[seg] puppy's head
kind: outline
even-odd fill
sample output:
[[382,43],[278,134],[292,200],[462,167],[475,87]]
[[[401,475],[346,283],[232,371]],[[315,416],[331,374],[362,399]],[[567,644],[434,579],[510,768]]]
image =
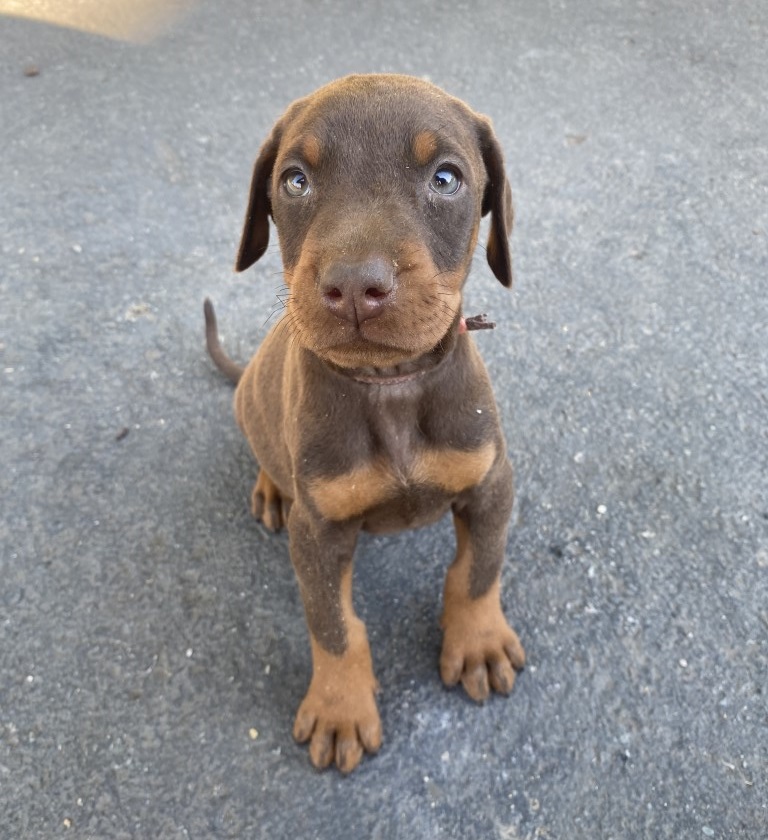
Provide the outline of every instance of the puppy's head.
[[488,120],[433,85],[409,76],[367,75],[345,77],[292,104],[262,146],[254,168],[249,205],[235,270],[244,271],[263,255],[268,245],[270,214],[277,227],[288,288],[287,319],[299,342],[317,355],[342,367],[387,366],[414,359],[434,348],[456,322],[461,306],[461,290],[469,270],[481,216],[492,214],[486,252],[491,269],[504,286],[511,286],[512,272],[508,241],[513,219],[510,187],[505,177],[501,150]]

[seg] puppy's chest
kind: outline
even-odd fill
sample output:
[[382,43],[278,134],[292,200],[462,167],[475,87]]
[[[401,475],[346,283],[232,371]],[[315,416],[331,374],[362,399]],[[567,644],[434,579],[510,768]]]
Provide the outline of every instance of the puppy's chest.
[[340,460],[346,466],[342,471],[331,470],[311,478],[308,483],[310,496],[322,517],[334,521],[362,518],[369,530],[387,530],[422,524],[438,518],[456,495],[481,482],[493,464],[497,453],[496,444],[484,427],[466,431],[454,417],[450,436],[438,434],[419,415],[416,405],[394,401],[375,403],[360,421],[348,442],[351,447]]

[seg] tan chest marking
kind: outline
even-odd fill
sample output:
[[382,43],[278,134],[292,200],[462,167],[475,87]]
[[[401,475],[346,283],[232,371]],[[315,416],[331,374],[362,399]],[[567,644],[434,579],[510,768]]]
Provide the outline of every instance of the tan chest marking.
[[452,449],[434,449],[415,454],[413,461],[404,472],[396,472],[387,460],[379,459],[330,479],[319,478],[312,481],[309,486],[310,496],[323,517],[332,521],[341,521],[361,516],[367,511],[390,500],[403,491],[425,485],[438,488],[450,495],[455,495],[480,483],[491,468],[496,455],[496,447],[492,441],[478,449],[469,452]]

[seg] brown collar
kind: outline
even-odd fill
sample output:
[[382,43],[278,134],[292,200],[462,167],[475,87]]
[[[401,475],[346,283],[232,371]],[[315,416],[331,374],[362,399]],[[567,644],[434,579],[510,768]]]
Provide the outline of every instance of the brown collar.
[[346,375],[360,383],[368,385],[397,385],[406,383],[414,380],[420,377],[433,368],[422,368],[408,373],[396,374],[379,373],[370,375],[361,373],[357,371],[345,371]]

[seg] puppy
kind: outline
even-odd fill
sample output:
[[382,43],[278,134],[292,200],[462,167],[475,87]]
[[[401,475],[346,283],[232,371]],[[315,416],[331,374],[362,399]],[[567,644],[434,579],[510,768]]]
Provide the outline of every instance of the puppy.
[[297,742],[309,742],[310,761],[320,769],[334,762],[343,773],[355,769],[365,752],[375,753],[383,740],[375,696],[378,689],[365,628],[352,606],[352,563],[359,530],[385,532],[429,524],[451,511],[458,545],[444,584],[440,673],[448,687],[460,682],[471,698],[483,702],[492,690],[507,695],[526,659],[521,643],[505,619],[500,602],[500,575],[513,499],[512,473],[487,372],[467,329],[485,324],[462,317],[462,294],[483,215],[491,214],[486,259],[501,284],[511,286],[512,272],[508,241],[514,215],[500,147],[488,120],[428,82],[404,76],[376,74],[345,77],[292,104],[271,131],[256,160],[236,269],[243,272],[261,257],[268,246],[271,215],[278,233],[288,291],[284,315],[243,370],[220,349],[212,304],[205,303],[207,346],[216,365],[237,384],[234,414],[261,468],[252,494],[252,511],[272,531],[287,526],[290,553],[306,614],[314,673],[292,729]]

